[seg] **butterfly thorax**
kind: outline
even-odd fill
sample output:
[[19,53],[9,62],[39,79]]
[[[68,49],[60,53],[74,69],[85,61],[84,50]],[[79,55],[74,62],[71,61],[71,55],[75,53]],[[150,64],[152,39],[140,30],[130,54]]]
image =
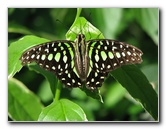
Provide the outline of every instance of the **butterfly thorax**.
[[89,69],[89,58],[88,56],[86,44],[85,37],[83,34],[79,34],[76,39],[75,42],[75,59],[74,57],[75,67],[77,72],[82,82],[85,82],[86,80]]

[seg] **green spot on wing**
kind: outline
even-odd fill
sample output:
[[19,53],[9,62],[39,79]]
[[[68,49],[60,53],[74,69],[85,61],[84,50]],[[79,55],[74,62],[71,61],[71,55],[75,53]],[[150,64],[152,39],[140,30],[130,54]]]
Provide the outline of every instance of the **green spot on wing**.
[[61,44],[61,43],[59,43],[58,45],[60,48]]
[[61,54],[59,52],[57,53],[56,54],[54,59],[58,62],[59,62]]
[[42,55],[41,58],[43,60],[45,60],[46,55]]
[[91,59],[90,62],[90,66],[93,66],[93,63]]
[[98,54],[98,48],[96,51],[96,54]]
[[99,60],[99,55],[97,54],[96,53],[95,58],[96,62],[100,61]]
[[104,61],[106,60],[107,56],[105,52],[103,51],[101,51],[101,56]]
[[66,51],[64,49],[63,54],[66,55]]
[[89,53],[89,57],[91,57],[93,48],[94,47],[90,47]]
[[112,58],[113,60],[114,56],[112,52],[108,52],[108,56],[109,56],[111,60]]
[[48,57],[48,59],[49,61],[53,59],[53,54],[49,54]]
[[87,77],[88,77],[92,70],[91,66],[90,68],[89,66],[89,71]]
[[77,72],[75,66],[73,70],[74,72],[77,76],[79,79],[79,76]]
[[122,57],[121,56],[119,52],[116,52],[117,59],[118,58]]
[[61,48],[60,46],[61,50],[64,50],[64,47],[61,46]]
[[66,54],[63,58],[63,60],[66,64],[67,60],[67,58]]
[[97,48],[100,49],[100,47],[102,46],[98,45]]
[[95,47],[94,46],[96,43],[97,42],[93,42],[91,45],[91,47]]
[[71,65],[72,69],[74,66],[74,61],[72,60]]
[[[89,50],[89,57],[91,57],[94,45],[96,44],[96,42],[94,42],[91,44],[91,46],[90,46],[90,50]],[[89,44],[87,43],[87,44]],[[87,45],[87,46],[89,46]]]
[[72,60],[74,57],[74,53],[71,47],[68,43],[64,43],[67,47],[70,53]]

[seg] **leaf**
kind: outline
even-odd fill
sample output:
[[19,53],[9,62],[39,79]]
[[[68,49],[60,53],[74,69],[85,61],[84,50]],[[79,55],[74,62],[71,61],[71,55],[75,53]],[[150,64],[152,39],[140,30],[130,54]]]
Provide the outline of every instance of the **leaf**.
[[42,110],[43,106],[40,102],[38,97],[36,95],[26,88],[26,86],[19,81],[13,78],[10,78],[8,81],[8,111],[9,117],[13,119],[13,120],[20,121],[33,121],[37,120],[37,119],[39,115]]
[[122,66],[122,67],[115,70],[111,72],[111,73],[116,80],[127,90],[134,99],[141,103],[146,110],[150,113],[155,120],[159,119],[158,118],[158,98],[157,94],[154,90],[145,76],[135,65],[130,65],[126,66]]
[[112,84],[108,87],[107,91],[104,97],[104,101],[105,99],[104,104],[105,104],[107,108],[111,108],[115,106],[121,99],[122,101],[122,99],[124,96],[126,92],[126,91],[123,87],[122,88],[120,84],[116,82],[117,83]]
[[[142,68],[143,73],[144,73],[150,82],[157,82],[158,84],[158,64],[156,63],[154,64],[150,64],[143,67]],[[154,73],[155,73],[155,74],[154,75]]]
[[89,96],[101,102],[102,104],[103,102],[103,101],[102,97],[100,93],[100,90],[98,89],[96,89],[92,91],[88,89],[84,86],[82,86],[84,87],[80,89],[85,92],[87,96]]
[[45,108],[44,108],[39,117],[38,121],[51,121],[49,122],[54,121],[87,121],[86,115],[85,114],[81,108],[76,104],[71,101],[70,101],[66,99],[62,99],[58,101],[55,101],[51,104]]
[[141,26],[153,40],[157,46],[158,44],[158,8],[145,8],[141,9],[136,9],[134,10],[135,16],[137,20],[137,21]]
[[8,32],[10,33],[14,33],[27,34],[32,34],[32,32],[25,27],[18,24],[12,23],[9,22],[8,27]]
[[74,22],[72,26],[71,26],[69,30],[66,34],[66,39],[71,40],[75,41],[73,40],[75,40],[77,35],[80,34],[84,34],[86,38],[86,40],[93,39],[98,39],[96,38],[101,39],[105,38],[104,37],[102,33],[95,27],[83,17],[78,17]]
[[[89,17],[92,17],[93,23],[94,24],[99,28],[100,28],[100,32],[101,30],[102,32],[106,38],[116,39],[114,38],[117,36],[118,32],[121,32],[122,30],[122,26],[127,25],[126,18],[125,16],[125,20],[123,16],[124,14],[124,9],[122,8],[94,8],[92,9],[85,9],[83,10],[87,13],[91,12],[92,15]],[[123,21],[123,25],[122,23]]]
[[24,51],[30,48],[31,47],[42,43],[45,42],[49,41],[49,40],[42,38],[41,38],[34,36],[24,36],[24,37],[15,42],[11,43],[11,44],[8,48],[8,78],[12,77],[17,73],[15,72],[19,72],[22,67],[21,62],[19,59]]
[[[42,38],[40,38],[36,36],[24,36],[24,37],[17,41],[11,44],[9,47],[8,54],[9,52],[8,63],[8,78],[12,77],[17,73],[15,72],[19,72],[22,67],[21,62],[19,59],[21,56],[23,52],[32,47],[36,45],[44,43],[49,41],[49,40]],[[57,83],[57,79],[55,75],[52,73],[43,69],[37,65],[33,63],[32,63],[28,65],[30,69],[36,71],[36,72],[41,74],[47,79],[50,84],[50,85],[53,95],[55,95],[55,87]]]
[[[103,26],[103,32],[105,37],[109,37],[114,39],[116,36],[118,29],[119,25],[120,26],[122,19],[123,9],[121,8],[104,8],[106,9],[101,9],[103,17],[103,23],[105,23],[101,26]],[[110,16],[113,18],[108,17]],[[98,23],[101,24],[101,23],[102,22]]]
[[37,94],[43,103],[46,103],[52,101],[53,97],[52,91],[51,91],[49,82],[47,80],[43,80],[45,81],[41,81],[43,82],[41,83],[39,88],[37,92]]
[[28,65],[30,70],[34,70],[36,72],[41,74],[46,78],[50,85],[50,86],[53,96],[55,96],[55,89],[58,82],[58,80],[55,75],[55,74],[46,70],[45,70],[38,65],[32,63]]

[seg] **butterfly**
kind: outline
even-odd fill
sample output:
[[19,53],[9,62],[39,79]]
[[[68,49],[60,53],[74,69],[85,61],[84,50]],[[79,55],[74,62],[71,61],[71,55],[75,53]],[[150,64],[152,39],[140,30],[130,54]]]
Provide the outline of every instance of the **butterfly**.
[[78,34],[74,41],[66,40],[59,40],[48,42],[38,45],[34,46],[27,50],[21,55],[20,59],[23,66],[32,62],[36,62],[38,65],[47,70],[54,73],[59,80],[66,86],[70,88],[77,87],[81,88],[84,84],[87,88],[92,90],[102,86],[102,84],[110,72],[124,65],[131,64],[137,64],[142,62],[141,56],[143,55],[142,51],[136,47],[120,41],[108,39],[95,39],[86,41],[85,34]]

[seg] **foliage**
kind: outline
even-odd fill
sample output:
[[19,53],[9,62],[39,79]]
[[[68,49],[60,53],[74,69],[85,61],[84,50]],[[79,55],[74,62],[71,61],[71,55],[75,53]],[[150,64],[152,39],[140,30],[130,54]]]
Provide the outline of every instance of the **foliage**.
[[[20,121],[59,121],[85,121],[100,120],[119,121],[158,120],[158,99],[157,95],[158,89],[158,27],[158,10],[154,8],[152,9],[125,9],[121,8],[99,9],[36,9],[21,9],[9,8],[8,14],[9,18],[8,33],[9,31],[8,66],[8,112],[10,120]],[[103,38],[114,39],[127,42],[139,48],[143,51],[143,63],[136,66],[124,66],[110,73],[115,79],[110,76],[106,79],[99,91],[91,94],[87,91],[83,91],[78,88],[73,89],[61,88],[61,85],[54,75],[54,74],[44,70],[35,64],[28,65],[29,71],[26,67],[22,67],[19,59],[23,51],[33,46],[50,40],[65,39],[65,32],[66,34],[66,39],[74,40],[77,33],[85,33],[87,39],[96,38]],[[90,21],[89,25],[83,17],[80,17],[80,14]],[[71,26],[68,31],[64,26]],[[93,25],[97,27],[96,29]]]

